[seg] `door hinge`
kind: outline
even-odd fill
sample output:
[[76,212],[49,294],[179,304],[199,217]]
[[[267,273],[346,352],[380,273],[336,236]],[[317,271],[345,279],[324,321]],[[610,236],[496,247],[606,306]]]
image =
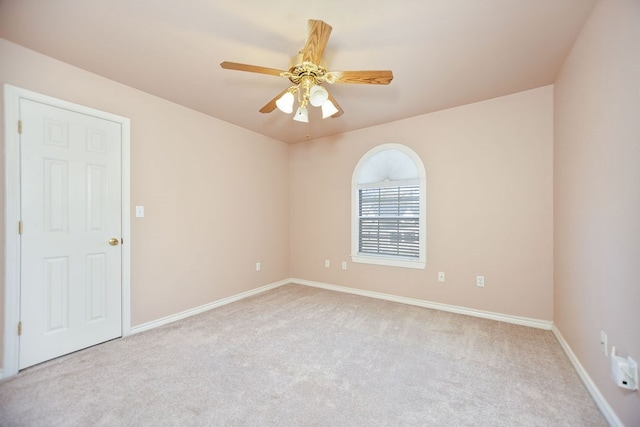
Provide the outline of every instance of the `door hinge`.
[[18,336],[21,336],[22,332],[22,324],[21,320],[18,324]]
[[18,226],[18,231],[21,236],[23,233],[23,223],[20,219]]
[[18,133],[21,134],[22,134],[22,129],[23,127],[22,122],[20,119],[18,122]]

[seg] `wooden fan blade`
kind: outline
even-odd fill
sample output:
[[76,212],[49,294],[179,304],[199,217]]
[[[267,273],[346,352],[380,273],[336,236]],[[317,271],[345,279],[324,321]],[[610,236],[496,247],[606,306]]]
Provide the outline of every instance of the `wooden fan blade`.
[[270,75],[281,76],[285,71],[272,68],[251,65],[239,63],[225,61],[220,64],[223,69],[226,69],[242,71],[257,73]]
[[276,105],[276,101],[281,97],[287,92],[289,88],[287,88],[277,95],[275,97],[259,110],[262,113],[269,113],[273,111],[277,106]]
[[320,20],[308,20],[308,33],[306,42],[302,52],[302,60],[305,62],[310,62],[314,64],[319,65],[332,30],[332,27],[328,24]]
[[380,84],[387,85],[393,80],[393,72],[389,70],[380,70],[378,71],[334,71],[328,72],[325,76],[325,80],[330,83],[340,83],[363,84]]
[[344,112],[343,110],[332,95],[331,96],[330,92],[328,98],[339,111],[330,117],[335,118],[339,117],[344,114]]

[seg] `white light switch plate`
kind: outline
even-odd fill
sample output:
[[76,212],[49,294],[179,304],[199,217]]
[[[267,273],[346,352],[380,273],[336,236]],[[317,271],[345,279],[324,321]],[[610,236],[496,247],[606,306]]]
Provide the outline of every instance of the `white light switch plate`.
[[144,206],[136,206],[135,209],[135,215],[137,218],[141,218],[144,217]]

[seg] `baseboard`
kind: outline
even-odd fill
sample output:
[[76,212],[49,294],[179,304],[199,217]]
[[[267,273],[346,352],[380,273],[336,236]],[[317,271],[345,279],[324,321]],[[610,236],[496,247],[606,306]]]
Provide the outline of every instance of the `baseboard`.
[[364,290],[334,285],[302,279],[291,278],[290,283],[314,287],[380,299],[412,305],[427,308],[450,312],[509,323],[541,329],[547,330],[551,330],[553,325],[551,321],[515,316],[473,309],[423,300]]
[[611,427],[624,427],[624,426],[590,377],[572,350],[555,324],[552,326],[552,331],[558,341],[587,389],[598,407]]
[[238,294],[187,310],[149,322],[136,326],[131,328],[131,335],[149,330],[207,311],[251,296],[256,295],[292,282],[288,279],[265,285],[255,289]]
[[[508,315],[417,299],[335,285],[302,279],[292,278],[270,284],[197,307],[169,316],[136,326],[131,328],[131,334],[137,333],[149,330],[246,298],[290,283],[379,299],[460,314],[552,331],[558,341],[598,407],[609,424],[613,427],[624,427],[622,423],[589,376],[556,326],[550,321]],[[3,378],[2,369],[0,369],[0,378]]]
[[423,300],[364,290],[295,278],[291,278],[270,284],[187,310],[149,322],[131,328],[131,334],[142,332],[177,321],[257,294],[291,283],[369,297],[407,304],[422,307],[477,317],[541,329],[551,330],[553,324],[549,321],[509,315],[473,309]]
[[622,423],[581,364],[556,326],[553,322],[478,310],[410,298],[334,285],[302,279],[292,278],[290,283],[364,296],[444,311],[499,321],[547,330],[551,330],[560,344],[591,396],[610,426],[615,427],[625,427]]
[[[541,329],[551,330],[561,346],[587,389],[610,426],[615,427],[624,427],[624,426],[581,364],[557,327],[553,322],[537,319],[509,315],[432,302],[423,300],[364,290],[295,278],[290,278],[266,285],[172,315],[136,326],[131,328],[131,334],[139,333],[152,329],[207,311],[290,283],[380,299],[422,307],[493,320]],[[4,378],[3,369],[0,367],[0,378]]]

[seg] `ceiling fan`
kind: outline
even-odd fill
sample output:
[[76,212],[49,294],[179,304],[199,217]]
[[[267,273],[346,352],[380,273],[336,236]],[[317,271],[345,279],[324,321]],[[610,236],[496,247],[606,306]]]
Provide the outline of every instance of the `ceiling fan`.
[[380,84],[385,85],[389,84],[394,77],[391,70],[366,71],[328,71],[323,60],[323,54],[332,29],[330,25],[320,20],[308,20],[308,33],[304,47],[290,62],[290,67],[288,71],[265,67],[225,61],[220,64],[222,68],[284,77],[289,79],[293,85],[284,90],[262,107],[259,111],[263,113],[271,113],[276,107],[287,114],[293,113],[293,107],[296,97],[299,105],[293,119],[300,122],[308,122],[308,106],[321,107],[323,119],[329,117],[338,117],[344,113],[334,98],[321,84],[326,83]]

